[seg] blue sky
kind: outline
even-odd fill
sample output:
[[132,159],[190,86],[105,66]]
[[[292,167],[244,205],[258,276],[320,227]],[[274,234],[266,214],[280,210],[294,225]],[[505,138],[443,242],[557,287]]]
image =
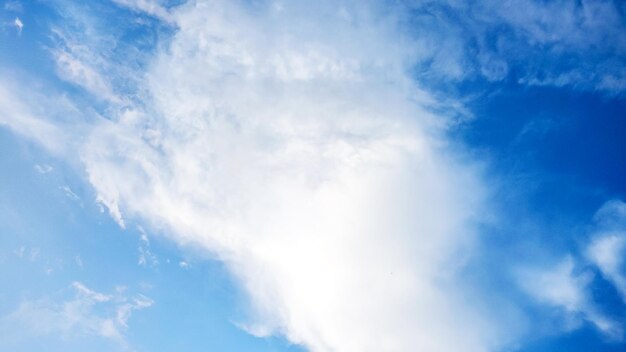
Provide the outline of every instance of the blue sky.
[[408,351],[467,352],[622,351],[626,348],[626,52],[626,6],[620,1],[513,0],[501,1],[178,1],[152,0],[38,1],[7,0],[0,3],[0,274],[0,350],[23,351]]

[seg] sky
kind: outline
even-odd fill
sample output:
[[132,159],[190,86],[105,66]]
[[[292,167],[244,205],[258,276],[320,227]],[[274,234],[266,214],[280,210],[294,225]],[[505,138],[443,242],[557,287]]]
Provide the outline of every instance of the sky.
[[615,0],[438,0],[343,0],[297,1],[243,0],[0,0],[0,351],[103,351],[478,352],[625,351],[626,345],[626,3]]

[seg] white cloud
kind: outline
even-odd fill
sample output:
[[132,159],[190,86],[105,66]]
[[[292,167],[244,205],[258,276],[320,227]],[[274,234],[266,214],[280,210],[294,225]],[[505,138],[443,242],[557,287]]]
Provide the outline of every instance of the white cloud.
[[108,100],[118,104],[121,100],[113,91],[108,81],[104,78],[102,74],[89,64],[88,61],[81,59],[76,56],[68,49],[57,49],[53,54],[57,67],[57,72],[60,78],[77,85],[85,89],[96,97],[100,99]]
[[[167,45],[159,46],[146,71],[130,72],[114,69],[112,49],[96,45],[91,33],[71,38],[59,34],[60,49],[52,50],[60,76],[110,103],[108,119],[93,119],[70,150],[77,151],[100,201],[121,226],[136,219],[160,229],[179,244],[201,248],[226,264],[250,299],[251,319],[241,324],[257,335],[280,333],[314,351],[490,351],[502,346],[517,334],[517,325],[503,324],[496,307],[488,309],[466,292],[480,289],[460,283],[458,271],[471,256],[478,233],[475,226],[490,211],[484,201],[485,185],[475,165],[450,152],[450,141],[443,136],[451,118],[431,113],[433,107],[465,111],[457,99],[439,99],[417,86],[409,73],[415,64],[428,64],[428,74],[444,80],[460,80],[479,72],[492,81],[505,78],[513,60],[505,37],[495,49],[481,46],[479,59],[470,57],[458,27],[432,16],[416,29],[418,37],[403,36],[404,11],[395,8],[382,10],[371,4],[322,2],[261,4],[227,1],[195,1],[168,11],[152,1],[117,0],[119,4],[174,22],[179,29]],[[570,260],[552,270],[535,274],[546,287],[527,287],[539,300],[583,316],[607,334],[614,334],[614,324],[593,310],[584,291],[588,277],[575,275]],[[521,2],[507,2],[472,10],[479,39],[493,26],[509,24],[529,48],[561,44],[562,27],[505,11]],[[15,114],[0,115],[0,122],[47,145],[58,146],[58,124],[48,122],[7,97],[14,92],[6,88],[0,95],[0,108]],[[137,104],[116,95],[116,82],[137,79]],[[587,48],[583,38],[563,44],[565,53]],[[576,72],[545,76],[562,78],[565,85]],[[463,12],[467,5],[450,1],[450,9]],[[538,2],[534,14],[550,14]],[[597,77],[580,77],[593,87]],[[568,25],[570,11],[558,20]],[[607,31],[594,25],[594,36]],[[122,308],[115,326],[127,315]],[[527,81],[535,77],[530,66]],[[465,64],[478,59],[479,66]]]
[[[145,76],[142,91],[148,92],[141,105],[109,110],[111,120],[94,119],[79,149],[90,182],[115,220],[123,227],[127,218],[137,218],[163,229],[177,243],[199,247],[225,263],[249,297],[252,317],[241,325],[256,335],[281,334],[313,351],[486,351],[507,343],[519,328],[510,323],[505,330],[493,308],[488,309],[462,293],[478,289],[458,283],[458,270],[470,256],[477,237],[475,226],[484,212],[484,188],[476,167],[450,152],[443,132],[450,118],[431,114],[429,107],[443,103],[415,85],[407,72],[422,48],[399,36],[396,15],[378,16],[377,9],[349,4],[340,7],[331,2],[263,7],[217,1],[190,3],[171,12],[179,28],[168,48],[159,51]],[[107,76],[90,69],[85,58],[103,59],[99,54],[63,38],[61,50],[53,50],[62,77],[106,98],[114,89]],[[122,324],[107,318],[96,323],[114,337]],[[454,66],[445,72],[457,74]]]
[[[81,3],[69,2],[61,2],[55,5],[59,16],[63,19],[51,28],[51,46],[49,51],[56,65],[56,72],[58,77],[83,89],[88,93],[87,97],[95,98],[100,104],[108,103],[110,109],[114,111],[130,103],[131,91],[135,85],[136,75],[141,73],[136,70],[141,64],[142,53],[128,43],[128,38],[121,38],[118,23],[125,20],[121,18],[112,19],[98,14],[90,13]],[[136,39],[139,45],[145,45],[144,38],[140,36]],[[128,24],[124,23],[121,27]]]
[[150,242],[146,233],[139,225],[138,230],[140,233],[140,243],[138,248],[139,254],[138,264],[142,266],[147,266],[156,267],[158,264],[158,260],[156,256],[152,252],[150,248]]
[[28,248],[25,246],[19,246],[21,247],[17,249],[12,252],[20,259],[24,258],[29,260],[32,262],[34,262],[38,260],[40,256],[41,251],[39,247],[32,247]]
[[[596,1],[574,1],[566,0],[546,2],[522,0],[510,0],[501,2],[493,2],[492,8],[493,12],[494,24],[503,23],[513,30],[516,35],[511,38],[519,50],[520,45],[524,45],[528,48],[525,55],[512,55],[514,51],[507,53],[507,60],[513,61],[526,60],[525,71],[520,83],[534,85],[571,86],[582,89],[596,89],[611,92],[622,92],[625,85],[618,83],[626,78],[623,65],[616,65],[615,59],[626,54],[626,41],[623,40],[626,29],[623,14],[617,2],[604,0]],[[506,44],[500,43],[498,50],[506,53]],[[508,48],[516,48],[508,44]]]
[[63,185],[65,186],[60,186],[59,189],[62,190],[67,197],[74,201],[80,202],[81,200],[79,196],[67,185]]
[[81,336],[98,336],[112,341],[125,348],[129,347],[124,335],[128,327],[128,321],[134,311],[145,309],[152,305],[153,301],[142,295],[131,298],[125,296],[119,291],[113,294],[104,294],[90,289],[80,282],[74,282],[71,286],[75,293],[73,297],[59,302],[47,298],[31,301],[24,301],[11,313],[0,321],[5,329],[21,329],[14,334],[22,334],[26,331],[36,335],[49,335],[69,339]]
[[582,306],[586,304],[585,290],[592,278],[589,274],[574,275],[574,260],[570,257],[568,257],[560,263],[552,268],[527,272],[522,275],[523,279],[521,283],[527,291],[540,300],[546,303],[554,305],[563,306],[567,311],[574,312],[580,311]]
[[77,254],[74,258],[74,260],[76,264],[79,268],[82,268],[83,267],[83,263],[82,258],[78,255]]
[[589,260],[599,268],[603,276],[613,284],[626,303],[626,262],[624,258],[626,257],[626,203],[618,200],[613,200],[604,204],[602,208],[597,212],[595,218],[601,230],[593,235],[593,239],[586,249],[586,253]]
[[609,200],[598,210],[594,216],[594,220],[600,228],[613,230],[626,228],[626,203],[620,200]]
[[626,233],[620,232],[618,233],[606,233],[599,236],[588,246],[588,257],[601,271],[604,276],[613,283],[626,302],[626,278],[623,274],[624,262],[624,258],[626,255]]
[[609,338],[621,341],[624,336],[623,324],[601,312],[603,301],[595,301],[591,293],[594,276],[591,271],[580,271],[575,268],[592,265],[598,268],[603,277],[613,285],[626,303],[626,277],[624,273],[624,260],[626,253],[626,234],[624,230],[626,223],[626,204],[619,200],[609,200],[594,215],[596,231],[590,235],[590,242],[584,246],[582,260],[577,262],[573,257],[569,256],[553,267],[538,267],[522,270],[518,278],[522,288],[539,302],[561,308],[566,319],[563,325],[564,329],[574,329],[579,327],[581,318],[592,323]]
[[251,320],[241,324],[257,335],[280,333],[314,351],[485,351],[505,342],[517,327],[509,326],[506,333],[473,302],[460,294],[466,288],[456,282],[457,270],[469,255],[476,236],[474,222],[482,211],[483,186],[474,167],[449,154],[439,128],[448,118],[433,115],[410,99],[421,93],[405,72],[414,54],[397,34],[392,17],[379,17],[365,7],[337,6],[331,3],[261,7],[218,1],[190,3],[172,13],[180,29],[167,49],[160,51],[146,76],[152,112],[136,110],[95,126],[81,157],[100,200],[110,208],[116,219],[139,217],[162,229],[179,243],[202,248],[224,262],[247,293],[253,310]]
[[106,302],[112,300],[113,296],[99,293],[90,289],[83,284],[79,282],[75,282],[71,285],[77,292],[79,296],[87,298],[88,300],[92,300],[98,302]]
[[53,167],[47,164],[41,164],[43,165],[37,164],[34,167],[34,168],[38,173],[42,174],[46,174],[52,171],[53,169]]
[[[41,118],[37,111],[33,111],[32,104],[23,97],[37,98],[35,94],[23,95],[19,92],[13,91],[21,84],[4,79],[0,80],[0,126],[5,126],[17,133],[34,140],[54,154],[58,154],[63,153],[68,139],[63,138],[65,134],[60,128],[54,124]],[[41,99],[40,102],[45,102],[45,99]]]
[[137,11],[142,12],[166,22],[173,23],[173,20],[170,14],[166,8],[159,4],[158,0],[112,0],[117,4],[128,8]]
[[25,250],[26,249],[25,246],[22,246],[18,249],[16,249],[13,251],[15,255],[19,258],[23,258]]
[[18,17],[16,17],[13,22],[14,25],[17,29],[19,34],[20,32],[20,35],[23,29],[24,25],[20,18]]
[[30,252],[29,257],[30,261],[35,261],[39,258],[41,251],[39,247],[34,247],[30,249]]
[[480,75],[491,81],[505,79],[512,68],[521,84],[561,87],[565,86],[585,90],[600,90],[611,94],[623,92],[626,85],[626,71],[620,59],[626,54],[626,24],[623,5],[611,0],[587,1],[564,0],[550,1],[520,0],[488,0],[477,2],[449,1],[420,1],[410,2],[415,18],[410,22],[427,48],[442,48],[440,52],[433,49],[432,61],[425,60],[421,76],[425,79],[445,84],[451,80],[455,82]]
[[602,314],[593,303],[589,293],[589,285],[594,276],[589,272],[575,273],[575,261],[571,257],[567,257],[554,267],[529,269],[522,271],[519,278],[520,284],[528,294],[541,303],[561,308],[566,316],[565,329],[572,329],[578,327],[575,320],[579,317],[592,323],[604,334],[613,339],[621,339],[623,334],[622,327],[616,322]]
[[8,11],[17,12],[21,12],[23,11],[23,7],[21,3],[18,1],[6,1],[4,4],[3,8]]

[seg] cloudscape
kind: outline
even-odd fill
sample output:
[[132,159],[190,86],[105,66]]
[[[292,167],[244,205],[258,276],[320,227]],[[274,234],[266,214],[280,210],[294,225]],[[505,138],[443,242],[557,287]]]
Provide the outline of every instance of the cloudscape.
[[456,352],[625,351],[626,339],[626,3],[615,0],[396,1],[356,0],[285,1],[275,0],[7,0],[0,3],[0,259],[0,351],[175,351]]

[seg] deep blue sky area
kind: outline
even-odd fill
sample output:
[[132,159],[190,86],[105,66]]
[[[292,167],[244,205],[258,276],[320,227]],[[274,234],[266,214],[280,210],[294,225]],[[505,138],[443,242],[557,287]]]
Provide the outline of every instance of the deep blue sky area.
[[594,186],[609,194],[623,195],[626,191],[623,177],[626,166],[626,151],[622,143],[626,135],[626,123],[624,119],[626,108],[626,99],[620,96],[607,96],[594,92],[585,92],[548,87],[526,87],[518,85],[508,85],[501,87],[495,87],[470,104],[476,118],[460,126],[459,131],[467,143],[478,149],[484,149],[488,156],[496,160],[497,167],[513,172],[517,171],[521,173],[539,170],[549,174],[576,175],[582,185]]
[[[521,187],[520,194],[504,201],[506,207],[523,213],[517,218],[531,215],[537,221],[544,222],[543,243],[562,249],[580,250],[580,240],[589,229],[585,226],[577,226],[582,218],[590,220],[597,209],[609,195],[621,197],[626,193],[626,148],[623,143],[626,139],[626,99],[620,96],[607,97],[601,94],[547,87],[527,87],[511,84],[484,93],[484,97],[474,100],[471,104],[475,118],[459,126],[454,133],[478,155],[488,160],[489,171],[497,175],[507,174],[509,181],[502,187]],[[598,335],[593,326],[586,324],[581,328],[567,333],[544,337],[531,337],[530,342],[518,351],[621,351],[625,348],[621,342],[609,341]],[[622,298],[599,274],[593,284],[593,293],[603,304],[603,308],[619,320],[626,319]],[[522,251],[522,256],[534,256],[536,248]],[[564,227],[573,232],[563,234]],[[509,234],[498,234],[505,237]]]
[[71,351],[474,352],[626,352],[626,2],[614,0],[400,1],[94,0],[0,0],[0,351]]
[[507,185],[523,187],[523,197],[540,216],[549,217],[569,216],[589,218],[608,197],[623,198],[626,193],[624,178],[626,171],[626,149],[622,143],[626,138],[626,99],[621,96],[607,96],[601,93],[549,87],[528,87],[517,84],[507,84],[493,87],[468,103],[475,117],[458,125],[452,132],[453,138],[467,144],[472,152],[488,161],[488,171],[496,175],[508,175]]
[[[580,251],[581,239],[588,236],[589,226],[581,225],[581,220],[591,221],[593,215],[608,197],[624,198],[626,191],[626,145],[626,100],[621,93],[608,96],[602,93],[550,87],[527,87],[512,82],[488,88],[469,103],[474,117],[458,125],[452,132],[453,138],[467,144],[471,153],[487,160],[488,170],[495,178],[506,176],[506,180],[496,192],[509,194],[509,198],[500,198],[503,207],[517,213],[509,217],[523,223],[529,218],[542,223],[542,232],[531,234],[516,231],[509,228],[495,228],[494,251],[507,246],[512,232],[518,236],[539,237],[542,246],[553,246],[556,251]],[[530,337],[527,345],[518,351],[622,351],[625,347],[621,341],[609,341],[598,334],[592,325],[584,324],[580,329],[562,334]],[[603,309],[620,321],[626,320],[626,311],[619,293],[603,278],[601,273],[597,273],[593,285],[593,296],[602,303]],[[536,246],[517,251],[519,255],[531,257],[538,254]],[[503,256],[497,255],[488,259],[495,262],[507,259]]]

